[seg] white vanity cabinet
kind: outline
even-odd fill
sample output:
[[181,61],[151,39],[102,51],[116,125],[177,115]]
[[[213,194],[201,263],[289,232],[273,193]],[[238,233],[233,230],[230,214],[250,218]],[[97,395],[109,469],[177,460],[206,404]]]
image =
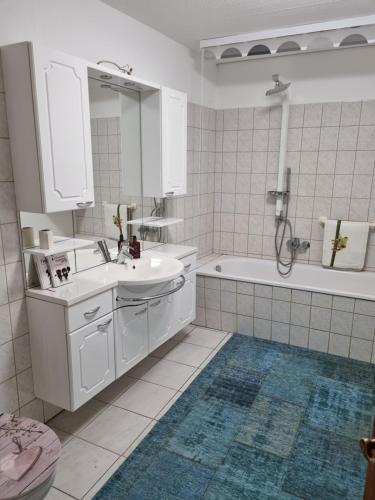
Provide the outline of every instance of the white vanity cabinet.
[[134,306],[125,306],[115,311],[115,347],[116,369],[116,377],[119,377],[147,356],[149,351],[148,342],[148,331],[147,308],[147,303]]
[[185,275],[185,284],[183,288],[176,294],[177,307],[176,308],[176,315],[177,331],[178,331],[186,326],[196,318],[196,273],[197,272],[193,271]]
[[94,206],[94,191],[91,141],[87,64],[84,60],[32,43],[25,42],[14,45],[5,46],[1,49],[8,121],[18,210],[42,213],[56,212]]
[[[180,258],[184,266],[184,281],[180,276],[172,281],[150,286],[134,287],[127,287],[115,282],[103,289],[80,300],[80,294],[91,286],[83,277],[81,282],[62,287],[56,292],[41,290],[34,292],[30,289],[26,292],[30,332],[30,340],[35,394],[39,398],[64,409],[74,411],[142,360],[193,320],[195,319],[195,280],[196,254]],[[63,299],[67,297],[71,286],[75,287],[74,302],[67,306]],[[55,302],[57,294],[61,295],[61,302]]]
[[173,295],[171,295],[156,300],[150,301],[148,310],[149,332],[149,350],[151,352],[157,348],[172,336],[176,332],[174,328],[174,314],[173,316],[175,301]]
[[71,380],[72,406],[73,410],[77,408],[90,399],[104,388],[115,379],[114,343],[113,322],[113,316],[112,313],[68,335],[68,349],[69,371]]
[[112,291],[110,290],[92,297],[70,307],[31,297],[27,297],[27,304],[30,332],[30,340],[35,394],[40,398],[62,408],[73,411],[90,399],[115,380],[114,330],[112,306],[108,312],[108,296],[112,297]]

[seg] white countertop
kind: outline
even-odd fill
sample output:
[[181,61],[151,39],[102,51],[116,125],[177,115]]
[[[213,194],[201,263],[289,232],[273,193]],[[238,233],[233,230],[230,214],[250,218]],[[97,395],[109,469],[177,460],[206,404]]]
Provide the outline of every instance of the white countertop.
[[[56,288],[43,290],[39,288],[31,288],[26,290],[26,296],[59,304],[65,306],[70,306],[88,298],[113,288],[121,284],[121,279],[119,279],[119,265],[115,263],[111,263],[101,265],[73,275],[72,278],[72,283]],[[146,257],[166,257],[180,259],[197,252],[197,247],[169,244],[165,244],[153,248],[142,253]]]
[[153,254],[157,254],[172,258],[181,259],[187,256],[197,253],[197,247],[180,245],[174,244],[162,244],[162,245],[154,247],[151,249],[146,251],[147,253],[152,252]]

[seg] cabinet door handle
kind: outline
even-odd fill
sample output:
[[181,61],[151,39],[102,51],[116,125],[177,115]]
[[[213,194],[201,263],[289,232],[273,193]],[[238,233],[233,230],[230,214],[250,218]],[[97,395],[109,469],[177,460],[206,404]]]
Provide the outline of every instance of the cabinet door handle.
[[190,263],[186,265],[184,265],[184,270],[187,271],[190,269],[191,265],[191,263]]
[[80,208],[86,208],[93,204],[93,201],[88,201],[86,202],[77,202],[76,205]]
[[105,322],[101,324],[98,324],[97,327],[99,330],[103,330],[107,328],[112,321],[112,318],[111,318]]
[[145,308],[140,311],[134,314],[136,315],[134,316],[138,316],[144,314],[147,310],[147,308]]
[[168,191],[170,192],[166,192],[165,195],[168,196],[173,196],[174,195],[174,191]]
[[154,307],[158,306],[161,302],[161,300],[159,300],[155,302],[151,304],[150,303],[150,307]]
[[88,318],[94,315],[100,310],[101,306],[98,306],[90,310],[83,313],[84,317],[87,318]]

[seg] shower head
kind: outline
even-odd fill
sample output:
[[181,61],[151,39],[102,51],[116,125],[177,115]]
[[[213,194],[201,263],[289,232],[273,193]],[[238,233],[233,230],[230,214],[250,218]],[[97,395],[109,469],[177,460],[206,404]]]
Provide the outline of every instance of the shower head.
[[278,74],[274,74],[273,76],[272,74],[272,78],[275,83],[275,84],[274,88],[272,88],[266,91],[266,96],[269,96],[281,93],[287,90],[291,84],[291,82],[285,83],[281,82]]

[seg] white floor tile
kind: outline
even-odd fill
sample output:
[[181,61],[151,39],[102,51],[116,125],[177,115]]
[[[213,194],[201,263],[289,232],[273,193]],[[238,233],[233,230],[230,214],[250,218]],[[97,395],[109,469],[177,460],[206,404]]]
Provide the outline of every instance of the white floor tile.
[[182,392],[178,391],[174,396],[167,404],[157,415],[155,418],[156,420],[160,420],[167,412],[179,398],[182,394]]
[[118,455],[99,447],[74,437],[67,445],[62,448],[62,453],[57,467],[57,471],[54,486],[60,490],[76,498],[81,498],[99,479],[118,458]]
[[122,454],[142,432],[146,428],[151,419],[145,417],[114,406],[110,406],[78,434],[80,437],[92,443],[102,447],[115,453]]
[[95,397],[95,399],[108,403],[110,403],[119,397],[134,383],[134,379],[130,378],[124,375],[111,384],[98,394]]
[[112,404],[122,408],[145,416],[153,419],[171,399],[177,391],[141,380],[133,380],[133,384],[117,399]]
[[73,436],[72,435],[53,427],[53,426],[48,423],[48,425],[57,435],[60,441],[62,446],[64,446],[68,443],[67,442],[71,440]]
[[44,497],[44,500],[71,500],[73,497],[64,493],[60,491],[55,488],[51,488],[46,497]]
[[176,362],[185,364],[191,366],[196,367],[200,366],[210,353],[213,350],[209,348],[183,342],[177,345],[165,355],[164,359]]
[[186,335],[192,331],[195,327],[195,325],[188,325],[177,333],[173,338],[174,340],[178,341],[182,341]]
[[[147,435],[160,418],[168,411],[186,389],[229,339],[232,335],[217,331],[205,329],[189,327],[178,334],[183,343],[176,342],[175,338],[164,347],[166,354],[164,358],[149,357],[98,395],[99,401],[93,399],[74,413],[62,412],[49,422],[59,437],[63,445],[62,457],[59,462],[55,483],[46,500],[68,500],[73,497],[78,498],[91,499]],[[71,435],[79,435],[80,439]],[[166,359],[173,356],[174,360]],[[194,366],[187,365],[194,362]],[[159,355],[163,354],[160,348]]]
[[[122,464],[126,459],[125,457],[121,456],[116,461],[103,475],[88,492],[83,498],[82,500],[89,500],[93,498],[96,494],[98,492],[117,470]],[[55,499],[58,500],[60,499]]]
[[180,389],[181,392],[184,392],[197,377],[200,373],[202,371],[202,367],[199,367],[185,383]]
[[145,374],[155,365],[156,365],[160,359],[149,356],[139,363],[133,368],[126,373],[126,375],[132,378],[138,379],[142,379]]
[[151,358],[147,358],[130,372],[129,375],[149,382],[173,389],[177,390],[185,383],[195,370],[193,367],[185,365],[164,359]]
[[212,330],[200,327],[197,327],[188,334],[183,338],[183,342],[185,342],[209,348],[216,348],[225,337],[228,333],[222,331]]
[[77,434],[101,412],[106,407],[105,403],[94,400],[90,400],[90,401],[74,412],[64,411],[49,421],[49,425],[70,434]]
[[170,339],[155,350],[150,354],[154,357],[163,358],[169,351],[179,343],[177,340],[171,339]]
[[128,457],[137,447],[148,434],[156,424],[158,422],[155,420],[151,420],[150,423],[145,429],[142,433],[130,446],[123,454],[124,457]]

